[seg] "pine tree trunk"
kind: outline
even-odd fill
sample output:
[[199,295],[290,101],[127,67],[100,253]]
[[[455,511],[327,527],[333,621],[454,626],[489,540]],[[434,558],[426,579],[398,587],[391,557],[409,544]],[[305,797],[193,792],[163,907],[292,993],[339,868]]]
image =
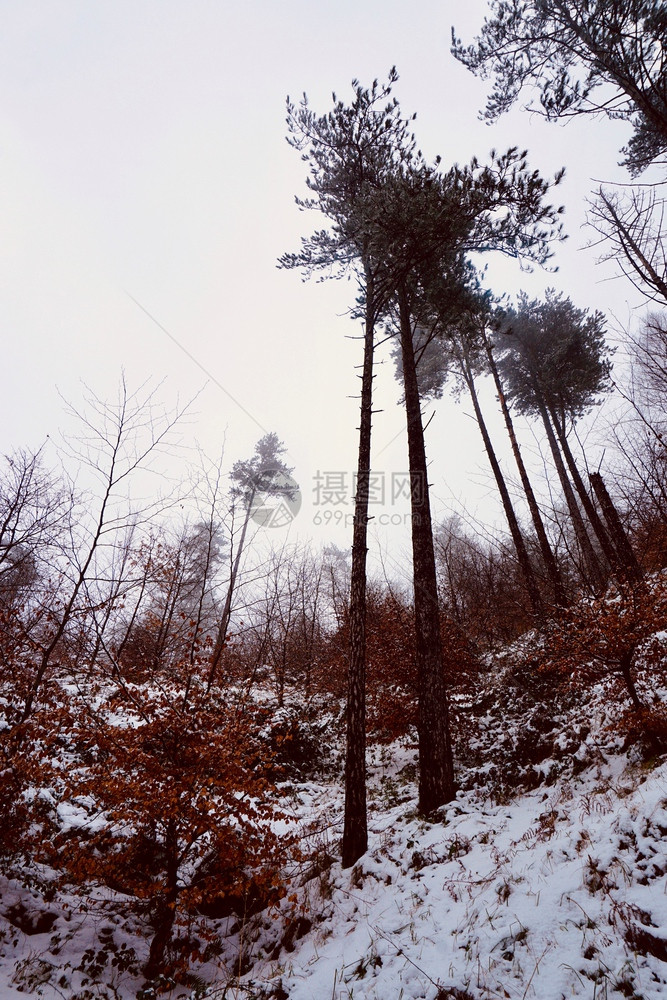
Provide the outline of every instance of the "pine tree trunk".
[[151,942],[149,957],[144,969],[144,974],[149,983],[165,972],[165,952],[171,940],[178,896],[178,848],[174,825],[170,820],[167,832],[165,847],[167,853],[166,890],[163,897],[158,901],[156,914],[154,918],[155,933]]
[[570,447],[565,431],[564,422],[557,419],[552,410],[551,416],[561,447],[562,452],[569,468],[574,485],[603,552],[610,566],[615,569],[619,568],[620,562],[619,557],[606,529],[597,512],[580,474]]
[[503,474],[501,469],[483,416],[474,382],[474,377],[464,348],[461,356],[462,372],[470,394],[476,418],[498,489],[514,545],[533,613],[538,618],[543,617],[543,606],[538,584],[531,563]]
[[404,381],[411,493],[412,538],[416,640],[419,699],[419,810],[427,814],[455,796],[452,752],[440,630],[437,585],[422,417],[413,346],[411,317],[406,290],[403,286],[399,291],[400,332]]
[[535,392],[540,414],[542,418],[554,462],[561,484],[576,536],[584,562],[586,579],[595,591],[602,591],[606,582],[606,577],[597,555],[593,547],[575,497],[563,460],[549,415],[541,393],[536,385]]
[[367,850],[365,693],[366,679],[366,572],[368,510],[371,455],[372,399],[375,309],[372,274],[366,268],[366,306],[360,414],[358,464],[353,534],[350,603],[350,636],[348,674],[344,826],[342,848],[342,868],[351,867]]
[[630,580],[636,582],[642,579],[643,573],[635,554],[630,541],[600,473],[592,472],[588,477],[608,526],[611,535],[620,558],[625,575]]
[[553,551],[547,536],[542,518],[517,440],[512,419],[493,354],[493,348],[485,334],[484,341],[489,365],[494,381],[510,442],[530,511],[542,555],[552,587],[555,604],[561,606],[566,605],[565,592],[562,577]]
[[632,665],[633,653],[625,653],[621,658],[619,664],[619,669],[628,690],[634,709],[639,711],[644,707],[637,692],[632,675]]

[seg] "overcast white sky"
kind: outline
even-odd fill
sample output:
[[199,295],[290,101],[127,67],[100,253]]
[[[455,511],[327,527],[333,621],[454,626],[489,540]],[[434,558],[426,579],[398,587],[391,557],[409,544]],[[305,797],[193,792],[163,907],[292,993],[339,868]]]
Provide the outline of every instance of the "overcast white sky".
[[[297,211],[292,197],[304,191],[305,166],[285,142],[285,97],[307,92],[315,110],[327,111],[332,90],[347,98],[353,76],[368,84],[395,64],[401,77],[395,91],[405,112],[417,111],[416,134],[427,156],[442,155],[444,166],[514,144],[530,149],[530,162],[550,176],[564,164],[568,175],[556,196],[565,206],[569,242],[557,251],[558,274],[521,275],[513,265],[491,262],[490,275],[495,291],[542,293],[550,283],[566,291],[578,305],[609,310],[625,321],[634,302],[629,284],[608,281],[585,244],[584,201],[596,178],[627,180],[616,164],[627,134],[622,124],[576,120],[563,129],[517,110],[491,129],[476,119],[487,88],[449,55],[450,25],[470,41],[487,8],[483,0],[427,0],[411,5],[395,0],[340,0],[336,2],[208,0],[39,0],[4,1],[0,42],[0,197],[2,201],[0,304],[3,367],[1,452],[37,444],[66,424],[59,393],[78,402],[82,379],[103,397],[113,398],[122,368],[130,385],[165,378],[164,402],[190,397],[212,377],[197,403],[192,437],[215,456],[225,435],[227,462],[248,455],[264,430],[275,430],[284,441],[307,500],[318,470],[352,471],[356,465],[357,388],[354,367],[360,360],[359,328],[344,315],[355,294],[350,283],[303,284],[297,274],[276,270],[276,259],[320,221]],[[492,490],[477,432],[465,409],[439,403],[427,435],[436,510],[442,513],[453,495],[473,511]],[[374,467],[389,474],[407,467],[402,417],[390,364],[379,371]],[[315,510],[306,502],[293,529],[322,543],[329,535],[312,522]],[[133,299],[167,329],[182,349],[153,322]]]

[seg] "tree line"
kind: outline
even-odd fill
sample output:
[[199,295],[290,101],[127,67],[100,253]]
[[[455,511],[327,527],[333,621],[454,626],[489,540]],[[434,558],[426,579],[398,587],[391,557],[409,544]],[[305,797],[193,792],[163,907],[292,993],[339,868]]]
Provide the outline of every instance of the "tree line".
[[[353,625],[349,656],[345,828],[343,836],[343,866],[350,866],[366,851],[365,762],[365,578],[372,419],[373,355],[378,324],[395,339],[406,416],[411,493],[415,641],[419,686],[419,806],[426,813],[453,799],[455,788],[449,716],[438,615],[438,595],[422,413],[422,400],[439,391],[454,369],[469,392],[502,503],[535,621],[567,601],[566,588],[514,434],[510,409],[540,417],[565,501],[575,542],[571,549],[579,579],[599,594],[613,572],[619,580],[641,580],[642,570],[599,469],[585,484],[569,442],[569,431],[608,386],[610,366],[602,313],[590,315],[553,290],[543,302],[529,302],[525,295],[505,309],[487,288],[474,263],[480,254],[493,252],[544,265],[562,234],[561,209],[545,200],[562,177],[562,169],[549,182],[528,166],[527,153],[514,148],[464,166],[426,163],[411,127],[415,116],[404,117],[393,91],[398,75],[393,68],[386,84],[365,88],[353,80],[354,99],[348,106],[334,95],[332,111],[317,116],[305,95],[299,104],[287,101],[288,140],[308,165],[309,197],[296,200],[302,209],[321,212],[328,226],[303,239],[301,252],[283,255],[280,266],[300,269],[304,275],[354,273],[357,283],[357,313],[365,329],[350,612]],[[509,108],[526,85],[535,86],[546,118],[592,112],[628,120],[634,128],[624,161],[634,177],[663,155],[667,139],[667,73],[664,66],[665,12],[660,3],[519,3],[515,0],[494,0],[478,41],[467,47],[452,35],[452,54],[474,72],[495,78],[484,116],[491,122]],[[591,212],[604,249],[649,297],[662,296],[661,200],[656,197],[622,199],[601,189]],[[546,601],[476,394],[475,377],[486,368],[492,374],[551,587]],[[612,98],[594,102],[599,87],[615,89]]]

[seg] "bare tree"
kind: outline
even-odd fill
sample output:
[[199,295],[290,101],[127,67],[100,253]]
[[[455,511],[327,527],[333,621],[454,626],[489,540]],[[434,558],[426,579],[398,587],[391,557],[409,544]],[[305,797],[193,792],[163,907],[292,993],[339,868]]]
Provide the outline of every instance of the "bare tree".
[[627,512],[626,519],[632,530],[634,541],[648,569],[662,565],[667,555],[667,448],[664,441],[667,430],[664,402],[667,385],[667,325],[661,313],[647,315],[637,329],[626,334],[627,363],[614,383],[626,405],[622,418],[613,421],[610,432],[619,454],[620,463],[615,469],[614,492]]
[[526,607],[524,583],[510,538],[504,538],[485,530],[482,525],[467,526],[459,515],[450,515],[436,529],[435,546],[440,590],[443,609],[465,633],[471,643],[480,651],[498,650],[532,625],[532,617]]
[[651,187],[636,188],[629,191],[616,192],[600,187],[595,200],[589,203],[588,223],[598,232],[600,239],[591,243],[601,249],[600,260],[612,260],[616,262],[621,272],[646,299],[664,307],[667,303],[667,249],[664,242],[665,232],[665,199],[657,188]]
[[317,560],[307,548],[286,544],[272,551],[264,568],[264,578],[250,607],[247,628],[254,637],[254,655],[261,667],[267,670],[273,685],[279,708],[284,705],[288,688],[298,688],[300,696],[310,698],[324,647],[326,600],[324,590],[325,563]]
[[48,587],[52,594],[47,614],[48,626],[32,637],[33,650],[28,667],[28,681],[20,717],[22,722],[30,717],[36,700],[70,628],[85,612],[91,579],[104,580],[102,567],[118,536],[133,524],[145,523],[170,501],[161,496],[134,507],[128,497],[130,482],[140,471],[148,471],[158,452],[169,443],[177,425],[187,410],[188,406],[168,412],[156,403],[156,388],[144,387],[131,393],[122,379],[115,403],[103,402],[88,389],[85,408],[79,409],[70,404],[70,411],[78,420],[78,435],[65,442],[65,456],[89,475],[93,483],[83,503],[69,511],[66,536],[61,544],[58,563]]
[[40,572],[39,565],[57,543],[57,537],[65,525],[70,505],[70,497],[54,474],[44,467],[44,447],[34,452],[20,449],[5,457],[4,468],[0,474],[0,599],[3,603],[16,598],[33,582]]

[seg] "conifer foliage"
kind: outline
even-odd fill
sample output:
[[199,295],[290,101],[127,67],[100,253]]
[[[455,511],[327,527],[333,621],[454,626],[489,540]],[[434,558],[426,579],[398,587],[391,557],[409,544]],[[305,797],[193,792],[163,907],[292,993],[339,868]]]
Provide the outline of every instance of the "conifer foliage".
[[[627,165],[633,175],[641,172],[667,149],[667,68],[664,43],[667,32],[667,15],[662,0],[526,0],[492,0],[490,13],[475,44],[465,46],[452,30],[452,53],[475,73],[495,78],[484,115],[491,122],[512,106],[525,86],[537,87],[542,112],[551,119],[584,113],[628,120],[635,131],[625,151]],[[604,88],[600,97],[596,91],[604,84],[611,84],[615,92],[610,99]]]

